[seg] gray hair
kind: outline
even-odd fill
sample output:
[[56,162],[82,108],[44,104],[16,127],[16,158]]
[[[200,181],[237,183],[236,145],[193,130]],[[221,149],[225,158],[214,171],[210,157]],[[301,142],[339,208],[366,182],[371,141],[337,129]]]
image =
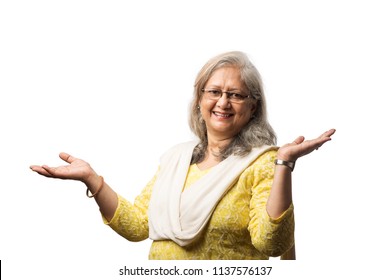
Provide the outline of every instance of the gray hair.
[[251,62],[245,53],[235,51],[221,54],[211,59],[205,64],[196,77],[194,88],[193,99],[190,105],[190,109],[189,124],[192,131],[201,141],[194,150],[192,158],[192,163],[199,163],[204,159],[208,144],[207,137],[207,129],[202,117],[198,106],[202,97],[202,90],[213,73],[218,69],[229,66],[237,67],[241,73],[241,80],[248,89],[256,104],[256,110],[249,121],[235,137],[232,142],[219,153],[220,160],[225,159],[232,154],[241,156],[245,156],[250,152],[252,148],[264,145],[276,145],[276,135],[267,118],[266,104],[265,99],[261,76],[256,68]]

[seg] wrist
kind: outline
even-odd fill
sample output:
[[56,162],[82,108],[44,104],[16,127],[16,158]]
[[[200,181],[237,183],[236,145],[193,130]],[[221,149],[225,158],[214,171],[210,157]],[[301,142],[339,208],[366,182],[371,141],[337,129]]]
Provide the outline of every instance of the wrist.
[[83,182],[87,187],[89,189],[94,190],[98,186],[100,181],[100,177],[97,173],[92,170],[92,172],[87,176],[86,177],[83,181]]
[[277,153],[276,158],[284,161],[295,162],[296,160],[297,159],[293,157],[288,153],[282,152],[280,148]]
[[278,165],[284,166],[290,169],[291,173],[294,169],[295,165],[295,161],[287,161],[280,159],[276,159],[274,163],[275,163],[276,167]]
[[94,186],[95,190],[92,191],[92,188],[87,187],[86,193],[87,197],[92,198],[98,195],[98,194],[102,189],[104,185],[104,178],[102,176],[98,176],[99,180],[100,180],[99,185],[95,188]]

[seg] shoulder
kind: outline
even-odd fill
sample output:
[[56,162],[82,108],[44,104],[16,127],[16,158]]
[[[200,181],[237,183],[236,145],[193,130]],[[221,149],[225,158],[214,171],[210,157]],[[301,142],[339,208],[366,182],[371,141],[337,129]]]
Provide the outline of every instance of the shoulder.
[[276,158],[277,152],[279,148],[280,147],[272,146],[268,146],[256,159],[251,165],[252,166],[262,165],[266,164],[270,162],[274,162],[274,161]]
[[278,147],[274,146],[268,146],[246,169],[243,173],[242,175],[245,176],[259,176],[272,177],[274,172],[274,162],[277,156]]

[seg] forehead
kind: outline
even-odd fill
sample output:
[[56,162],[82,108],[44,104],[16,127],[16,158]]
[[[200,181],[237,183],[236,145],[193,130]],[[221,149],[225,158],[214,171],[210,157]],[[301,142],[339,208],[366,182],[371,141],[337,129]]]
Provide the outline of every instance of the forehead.
[[223,67],[216,70],[212,73],[210,77],[206,83],[206,86],[225,87],[229,87],[240,88],[243,84],[241,78],[240,70],[236,67],[230,66],[226,66],[228,67]]

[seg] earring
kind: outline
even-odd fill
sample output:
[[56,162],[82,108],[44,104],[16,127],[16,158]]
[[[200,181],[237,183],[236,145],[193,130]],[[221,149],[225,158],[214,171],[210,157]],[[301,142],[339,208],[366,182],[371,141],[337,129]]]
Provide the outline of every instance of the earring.
[[198,104],[197,109],[200,109],[200,106]]

